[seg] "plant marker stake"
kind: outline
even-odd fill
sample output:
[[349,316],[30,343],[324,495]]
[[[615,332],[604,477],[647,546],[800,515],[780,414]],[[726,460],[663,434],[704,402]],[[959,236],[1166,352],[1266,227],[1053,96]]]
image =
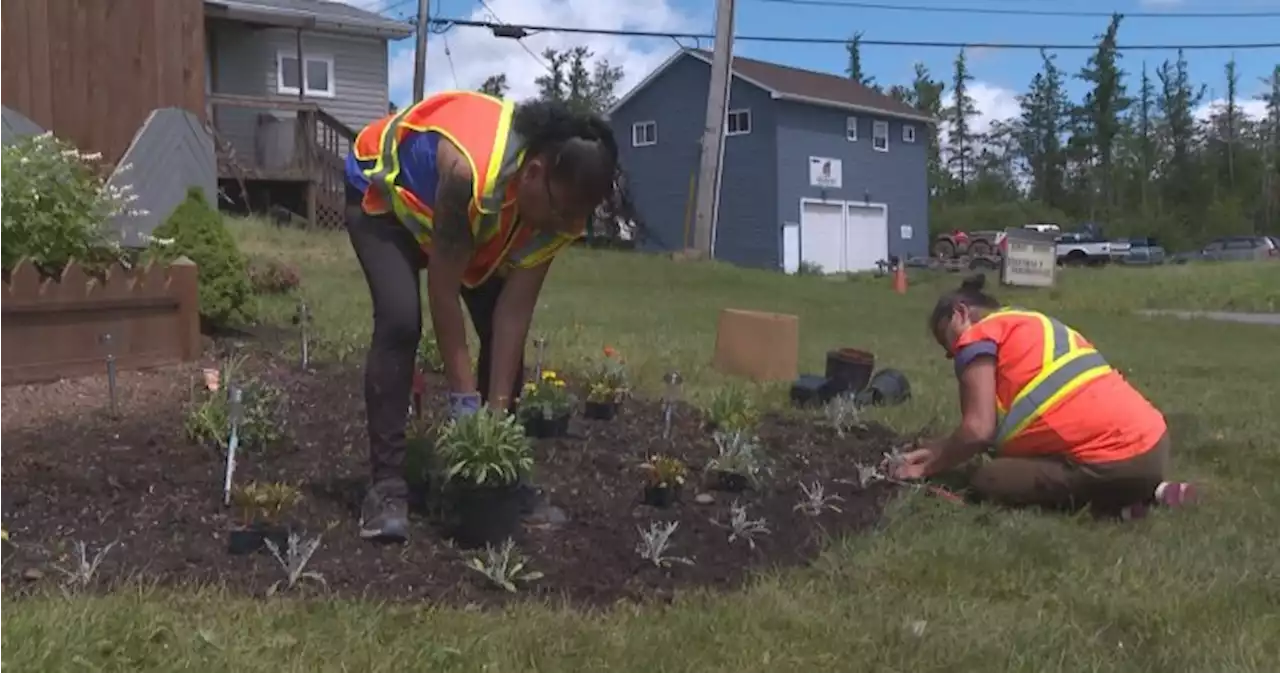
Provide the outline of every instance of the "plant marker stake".
[[423,371],[419,368],[415,368],[412,383],[411,412],[415,418],[421,418],[422,414],[422,400],[425,390],[425,381]]
[[680,386],[682,382],[682,378],[678,372],[672,371],[665,375],[664,380],[666,384],[665,392],[663,398],[663,415],[664,421],[663,438],[669,440],[671,435],[673,416],[675,405],[680,396]]
[[534,345],[536,350],[535,373],[535,381],[541,381],[542,376],[545,348],[547,343],[545,338],[538,337],[534,341]]
[[224,483],[224,506],[229,506],[231,502],[231,495],[233,476],[236,464],[236,454],[239,442],[238,431],[243,411],[243,392],[237,385],[229,386],[228,395],[228,415],[230,428],[229,433],[227,462]]
[[101,336],[100,340],[107,351],[106,358],[106,364],[109,388],[109,396],[110,412],[113,417],[118,417],[117,386],[117,366],[114,352],[113,341],[113,337],[109,332]]
[[303,370],[307,369],[309,362],[309,342],[308,325],[311,319],[309,309],[305,301],[300,301],[298,305],[295,320],[300,325],[301,353],[300,365]]

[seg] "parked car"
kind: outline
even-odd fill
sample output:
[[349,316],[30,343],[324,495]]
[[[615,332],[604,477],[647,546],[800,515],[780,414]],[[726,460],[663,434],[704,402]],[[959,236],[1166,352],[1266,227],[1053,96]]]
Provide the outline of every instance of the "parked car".
[[1155,238],[1133,238],[1128,241],[1128,248],[1120,259],[1124,264],[1139,265],[1156,265],[1163,264],[1167,253]]
[[1280,242],[1271,236],[1259,235],[1221,237],[1213,240],[1199,251],[1178,256],[1177,262],[1196,261],[1254,261],[1271,259],[1280,260]]

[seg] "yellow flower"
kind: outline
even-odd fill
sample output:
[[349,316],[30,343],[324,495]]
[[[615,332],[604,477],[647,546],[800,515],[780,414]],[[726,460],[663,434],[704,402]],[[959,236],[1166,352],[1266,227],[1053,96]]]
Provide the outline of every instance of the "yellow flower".
[[557,379],[557,373],[552,370],[544,370],[542,374],[542,379],[548,381]]
[[561,388],[565,387],[565,382],[561,380],[555,380],[553,382],[555,386],[556,387]]
[[536,390],[537,386],[534,382],[528,382],[524,384],[523,389],[526,392],[531,392]]

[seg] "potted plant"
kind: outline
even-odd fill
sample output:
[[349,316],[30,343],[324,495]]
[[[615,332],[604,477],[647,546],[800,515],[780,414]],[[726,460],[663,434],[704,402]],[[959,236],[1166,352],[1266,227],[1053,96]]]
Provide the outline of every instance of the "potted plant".
[[731,386],[719,390],[714,394],[705,412],[707,430],[731,433],[737,431],[752,432],[759,421],[759,412],[747,391],[741,387]]
[[679,499],[680,491],[685,481],[687,470],[685,463],[677,458],[661,455],[650,457],[649,461],[640,466],[648,473],[643,494],[643,499],[645,504],[661,508],[668,507]]
[[531,444],[515,417],[492,409],[486,405],[474,414],[449,421],[441,431],[436,449],[439,462],[444,468],[443,479],[445,489],[449,492],[454,518],[451,537],[463,547],[470,548],[499,545],[514,534],[520,522],[524,498],[520,483],[533,469],[533,454]]
[[736,493],[744,490],[750,486],[758,485],[763,463],[762,449],[759,440],[752,435],[742,431],[724,432],[717,431],[713,436],[719,454],[707,463],[706,468],[709,479],[709,485],[712,489]]
[[238,523],[228,531],[228,552],[233,555],[241,555],[253,553],[265,548],[265,540],[270,539],[282,550],[288,543],[289,527],[281,523],[280,518],[283,512],[302,500],[301,492],[294,486],[283,483],[264,483],[252,482],[232,490],[232,503],[238,513]]
[[615,417],[620,406],[629,393],[629,383],[624,361],[613,347],[605,347],[604,357],[595,364],[590,375],[588,392],[583,415],[594,420],[610,420]]
[[559,377],[555,371],[545,369],[538,380],[526,383],[517,407],[517,413],[526,430],[530,436],[538,438],[558,437],[567,434],[570,416],[576,400],[572,393],[568,390],[565,381]]

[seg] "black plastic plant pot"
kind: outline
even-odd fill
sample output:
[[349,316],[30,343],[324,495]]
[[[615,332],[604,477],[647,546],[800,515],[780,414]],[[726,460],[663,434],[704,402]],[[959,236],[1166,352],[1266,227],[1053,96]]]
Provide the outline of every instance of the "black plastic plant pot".
[[875,365],[875,356],[868,352],[851,348],[840,348],[828,352],[826,356],[825,378],[830,382],[830,392],[834,394],[847,393],[857,393],[863,390],[871,379]]
[[618,410],[618,403],[614,402],[595,402],[589,401],[585,403],[584,414],[586,418],[594,420],[607,421],[615,418]]
[[669,507],[679,500],[680,490],[678,486],[645,486],[643,494],[643,501],[647,505],[659,508],[665,508]]
[[537,416],[525,419],[524,424],[526,434],[531,437],[542,439],[565,436],[568,432],[570,416],[566,414],[555,418],[549,419],[542,416]]
[[749,479],[744,475],[738,473],[721,470],[712,470],[710,473],[710,486],[715,490],[734,493],[738,493],[746,490],[749,485]]
[[906,377],[901,371],[894,369],[885,369],[876,373],[865,390],[858,394],[856,399],[861,406],[891,406],[901,404],[910,399],[911,395],[910,383]]
[[496,547],[515,535],[520,525],[525,497],[524,490],[517,484],[494,486],[479,486],[469,483],[461,484],[451,484],[454,524],[450,536],[459,546],[469,549],[481,548],[490,545]]
[[282,554],[287,547],[289,531],[288,527],[266,524],[253,524],[246,527],[234,528],[228,531],[228,553],[232,555],[246,555],[259,552],[269,553],[266,544],[266,540],[271,540]]

